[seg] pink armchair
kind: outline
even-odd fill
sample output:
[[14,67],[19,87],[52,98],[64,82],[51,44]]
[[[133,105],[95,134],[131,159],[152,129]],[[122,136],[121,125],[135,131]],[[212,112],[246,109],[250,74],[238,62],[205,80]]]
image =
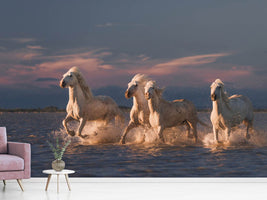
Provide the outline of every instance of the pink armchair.
[[6,185],[6,180],[15,179],[16,179],[22,191],[24,191],[21,181],[21,179],[26,179],[30,178],[31,174],[31,149],[30,144],[26,143],[8,142],[7,141],[6,127],[0,127],[0,180],[3,180],[4,185]]

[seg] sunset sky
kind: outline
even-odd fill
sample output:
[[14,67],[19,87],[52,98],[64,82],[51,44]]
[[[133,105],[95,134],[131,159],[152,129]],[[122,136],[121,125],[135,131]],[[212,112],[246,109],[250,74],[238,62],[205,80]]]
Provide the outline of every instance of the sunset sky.
[[[197,88],[208,96],[209,86],[216,78],[220,78],[230,90],[236,92],[243,91],[255,101],[258,107],[266,107],[267,43],[267,1],[253,0],[136,0],[86,0],[66,1],[52,0],[45,1],[31,0],[24,1],[18,0],[0,1],[0,22],[1,26],[0,37],[0,107],[12,108],[17,107],[41,107],[52,105],[62,107],[66,106],[67,91],[59,88],[58,83],[62,76],[70,67],[75,66],[79,67],[86,78],[88,85],[97,93],[108,94],[109,86],[122,92],[135,73],[145,73],[155,79],[160,86],[170,88],[186,88],[193,91]],[[115,100],[121,99],[120,105],[126,102],[123,95],[118,92]],[[176,98],[183,98],[182,94]]]

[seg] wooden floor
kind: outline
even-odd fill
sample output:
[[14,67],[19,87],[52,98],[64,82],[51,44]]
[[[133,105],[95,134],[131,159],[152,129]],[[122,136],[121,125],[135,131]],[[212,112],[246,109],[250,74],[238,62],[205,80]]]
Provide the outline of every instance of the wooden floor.
[[186,200],[191,199],[220,200],[218,199],[236,200],[240,199],[245,200],[256,200],[267,199],[267,178],[251,179],[218,179],[210,178],[206,179],[176,178],[167,179],[163,178],[101,178],[70,178],[70,182],[71,192],[69,190],[64,176],[60,177],[59,189],[59,193],[57,193],[57,185],[56,176],[52,177],[47,191],[45,191],[46,182],[47,178],[33,178],[22,181],[24,192],[22,192],[16,180],[6,181],[5,187],[2,181],[0,181],[0,200],[52,200],[73,200],[88,199],[92,200],[105,199],[128,200],[132,199],[137,200],[146,199],[165,199],[167,200],[172,199]]

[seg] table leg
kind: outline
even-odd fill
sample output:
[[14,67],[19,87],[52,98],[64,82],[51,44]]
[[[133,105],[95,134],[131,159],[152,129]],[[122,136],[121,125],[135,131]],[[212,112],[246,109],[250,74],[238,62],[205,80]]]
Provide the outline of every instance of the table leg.
[[47,191],[48,187],[52,174],[49,174],[48,177],[46,185],[45,191]]
[[68,186],[69,191],[71,191],[69,180],[68,178],[68,174],[65,174],[65,178]]
[[59,174],[57,174],[57,191],[59,194]]

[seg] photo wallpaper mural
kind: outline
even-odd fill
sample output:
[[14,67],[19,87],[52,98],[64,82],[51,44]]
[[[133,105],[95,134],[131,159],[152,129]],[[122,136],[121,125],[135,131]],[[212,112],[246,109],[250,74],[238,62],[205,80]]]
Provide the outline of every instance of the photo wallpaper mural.
[[[74,176],[83,177],[267,177],[267,92],[266,81],[267,47],[266,2],[262,1],[166,0],[120,0],[56,1],[1,1],[0,12],[1,29],[0,34],[0,125],[7,128],[8,140],[32,143],[32,177],[45,176],[41,170],[50,169],[52,161],[59,157],[65,161],[65,168],[75,170]],[[62,155],[55,155],[51,145],[58,142],[63,146],[67,143]]]

